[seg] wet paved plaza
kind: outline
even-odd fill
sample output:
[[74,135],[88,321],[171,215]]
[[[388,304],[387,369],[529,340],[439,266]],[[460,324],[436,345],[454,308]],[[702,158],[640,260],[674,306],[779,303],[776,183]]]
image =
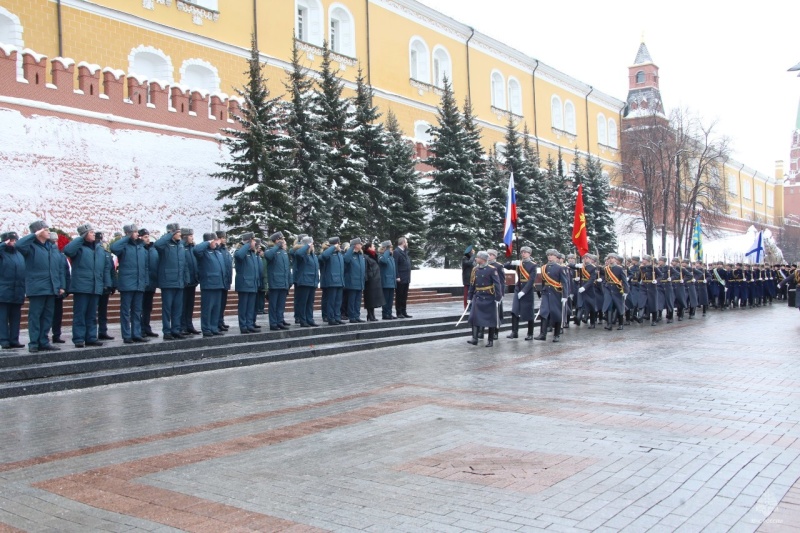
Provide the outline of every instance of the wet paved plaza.
[[472,347],[462,339],[222,371],[0,401],[0,531],[541,531],[797,531],[800,521],[800,313],[779,303],[763,309],[710,312],[708,317],[656,326],[631,326],[622,331],[569,329],[558,343],[501,339],[494,348]]

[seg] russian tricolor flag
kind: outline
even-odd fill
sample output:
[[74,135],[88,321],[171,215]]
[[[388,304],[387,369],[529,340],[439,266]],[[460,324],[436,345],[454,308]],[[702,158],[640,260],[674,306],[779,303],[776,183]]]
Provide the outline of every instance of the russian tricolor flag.
[[506,248],[506,256],[511,258],[513,245],[514,231],[517,226],[517,213],[516,196],[514,182],[514,177],[512,172],[509,182],[504,229],[503,243],[504,241]]

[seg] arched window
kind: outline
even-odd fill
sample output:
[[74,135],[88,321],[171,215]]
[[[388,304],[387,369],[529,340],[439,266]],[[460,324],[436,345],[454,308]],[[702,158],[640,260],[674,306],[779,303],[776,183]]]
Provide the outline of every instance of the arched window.
[[505,86],[505,81],[503,75],[497,71],[491,73],[491,98],[492,106],[499,109],[506,109]]
[[561,101],[559,97],[554,95],[551,99],[551,124],[554,129],[564,130],[563,110]]
[[355,46],[354,25],[354,21],[353,17],[346,7],[340,4],[335,4],[330,7],[329,16],[330,23],[329,32],[329,46],[332,51],[346,56],[355,57],[356,53]]
[[575,108],[571,101],[567,100],[564,106],[564,128],[567,132],[572,134],[576,134],[576,119]]
[[430,72],[428,59],[429,57],[429,50],[427,44],[420,37],[415,37],[411,39],[409,46],[410,77],[415,80],[426,83],[430,83]]
[[192,89],[199,89],[210,93],[208,94],[220,92],[220,82],[217,69],[209,63],[200,59],[190,59],[183,62],[180,72],[181,76],[180,83]]
[[509,110],[516,115],[523,115],[522,104],[522,93],[521,86],[518,80],[510,76],[508,83],[508,90]]
[[17,73],[18,77],[22,77],[23,73],[22,66],[22,58],[21,51],[25,48],[23,38],[23,28],[18,17],[14,14],[1,6],[0,7],[0,44],[12,45],[18,49],[17,60]]
[[415,121],[414,132],[414,141],[427,144],[431,142],[432,138],[429,132],[430,126],[429,122],[423,121]]
[[446,49],[440,46],[435,46],[433,53],[433,75],[434,85],[440,88],[444,87],[443,81],[445,77],[452,83],[452,69],[450,57]]
[[[129,74],[141,77],[145,79],[149,82],[157,81],[170,84],[173,83],[173,69],[170,57],[160,50],[149,46],[140,46],[132,50],[129,56]],[[148,103],[152,102],[148,84]]]
[[323,45],[323,33],[322,29],[323,19],[323,12],[321,4],[319,0],[296,0],[295,9],[296,16],[295,25],[295,35],[298,40],[319,46]]
[[597,135],[598,143],[602,145],[608,145],[607,124],[605,116],[601,112],[597,117]]
[[636,83],[639,84],[643,84],[645,81],[645,75],[644,71],[638,71],[636,74]]
[[616,121],[612,117],[608,121],[608,145],[613,148],[617,148],[618,144],[617,140],[618,134]]

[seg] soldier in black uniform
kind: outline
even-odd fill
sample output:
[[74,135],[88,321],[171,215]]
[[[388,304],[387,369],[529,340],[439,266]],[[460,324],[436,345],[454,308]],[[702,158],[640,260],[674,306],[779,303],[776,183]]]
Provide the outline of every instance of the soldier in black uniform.
[[[487,253],[489,257],[489,264],[497,269],[501,282],[501,299],[498,306],[498,324],[502,325],[504,312],[502,299],[505,294],[505,288],[506,290],[504,265],[496,261],[498,254],[497,250],[489,249]],[[498,340],[499,336],[499,327],[496,327],[494,334],[494,340]]]
[[481,328],[488,327],[489,331],[486,347],[492,347],[495,339],[495,331],[499,326],[499,321],[497,305],[502,299],[502,283],[500,279],[500,270],[488,264],[489,257],[488,253],[481,251],[476,254],[476,264],[471,274],[468,289],[468,305],[471,304],[469,322],[472,327],[472,338],[466,342],[476,346],[478,342],[478,333]]
[[698,305],[697,286],[693,270],[688,259],[681,259],[681,273],[684,284],[686,296],[686,304],[689,310],[688,318],[693,319]]
[[541,318],[540,334],[533,339],[545,341],[548,327],[554,327],[554,335],[553,342],[559,342],[560,338],[562,322],[562,314],[568,298],[565,291],[569,283],[567,272],[558,262],[559,252],[554,249],[547,249],[546,254],[548,262],[542,269],[542,292],[539,314]]
[[708,287],[709,275],[705,268],[704,262],[697,260],[692,270],[692,274],[695,281],[695,287],[698,307],[702,308],[702,316],[706,316],[709,304],[709,298]]
[[607,264],[604,268],[604,290],[608,296],[607,300],[607,307],[602,310],[608,313],[608,320],[604,329],[611,330],[616,321],[618,324],[617,330],[623,330],[623,319],[625,311],[625,300],[630,290],[624,268],[620,264],[622,259],[619,255],[612,253],[607,256]]
[[682,261],[678,258],[672,258],[670,269],[673,283],[672,283],[674,298],[674,305],[678,321],[682,321],[684,316],[684,312],[688,305],[688,298],[686,288],[687,279],[681,265]]
[[528,328],[525,340],[533,340],[534,312],[534,286],[537,269],[536,263],[531,260],[531,247],[523,246],[520,250],[522,260],[509,262],[504,265],[505,270],[516,270],[517,278],[514,290],[514,299],[512,305],[512,330],[508,338],[518,338],[519,323],[526,320]]
[[580,267],[580,279],[578,291],[579,318],[576,323],[584,322],[589,322],[588,329],[595,329],[599,309],[602,302],[597,293],[600,286],[597,282],[598,280],[598,275],[596,263],[597,259],[595,255],[587,253],[583,257],[583,263],[578,264]]
[[627,275],[630,288],[630,292],[626,300],[626,324],[633,320],[642,323],[641,312],[642,307],[641,302],[640,279],[640,256],[631,256],[629,267],[627,271]]
[[[664,255],[658,258],[658,268],[660,275],[658,287],[662,298],[662,309],[666,311],[667,324],[672,323],[674,314],[674,292],[672,284],[673,280],[673,273],[671,268],[667,263],[667,259]],[[659,312],[659,322],[662,318],[661,309]]]
[[652,262],[652,257],[645,254],[642,258],[642,263],[640,269],[640,277],[642,288],[646,294],[644,310],[651,320],[651,326],[656,326],[663,304],[659,301],[663,293],[657,288],[660,281],[660,271]]

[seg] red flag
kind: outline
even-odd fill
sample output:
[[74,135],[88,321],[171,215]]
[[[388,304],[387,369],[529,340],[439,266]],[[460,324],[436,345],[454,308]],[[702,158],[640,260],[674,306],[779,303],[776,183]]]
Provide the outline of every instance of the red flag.
[[572,237],[572,241],[581,256],[585,255],[589,251],[588,242],[588,237],[586,231],[586,224],[582,191],[582,183],[578,188],[578,192],[576,201],[573,228]]

